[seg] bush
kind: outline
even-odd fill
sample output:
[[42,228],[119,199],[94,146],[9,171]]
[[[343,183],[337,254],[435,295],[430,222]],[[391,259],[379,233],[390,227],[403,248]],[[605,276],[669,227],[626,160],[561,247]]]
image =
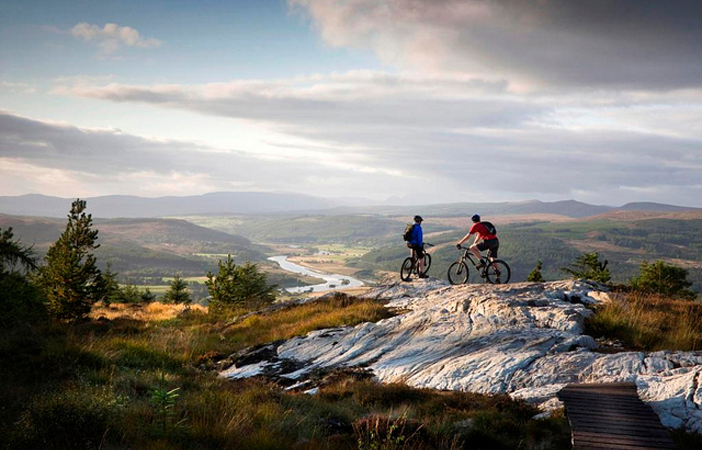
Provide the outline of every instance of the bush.
[[219,269],[217,275],[208,272],[205,283],[211,297],[210,302],[210,311],[217,313],[228,310],[258,307],[271,303],[275,300],[274,290],[275,286],[268,284],[266,274],[258,269],[257,265],[248,262],[241,266],[236,266],[229,254],[227,260],[218,262]]
[[545,281],[543,277],[541,272],[542,268],[542,264],[543,264],[541,260],[539,260],[536,266],[528,276],[526,281],[533,282],[543,282]]
[[594,252],[592,253],[586,253],[579,257],[571,264],[571,268],[565,267],[560,269],[569,274],[574,278],[579,279],[585,279],[595,281],[601,283],[608,283],[611,278],[611,274],[608,268],[607,270],[608,261],[600,262],[598,252]]
[[660,260],[652,264],[645,261],[641,264],[638,277],[634,277],[631,282],[631,287],[635,290],[646,293],[653,293],[678,298],[694,300],[697,296],[695,292],[691,290],[692,282],[687,281],[688,271],[683,268],[667,264]]
[[114,431],[110,425],[117,422],[121,408],[121,400],[106,392],[83,389],[78,389],[61,392],[44,397],[37,397],[22,415],[18,423],[12,429],[8,438],[9,447],[15,449],[100,449],[110,431]]
[[165,303],[177,303],[190,304],[191,302],[190,293],[188,289],[187,284],[180,275],[175,275],[175,276],[171,283],[169,289],[165,293],[162,300]]

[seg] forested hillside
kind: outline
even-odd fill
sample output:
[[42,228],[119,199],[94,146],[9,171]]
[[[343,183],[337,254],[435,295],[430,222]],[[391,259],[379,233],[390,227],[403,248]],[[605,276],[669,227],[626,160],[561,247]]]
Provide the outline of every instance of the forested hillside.
[[[524,281],[540,259],[543,263],[542,272],[547,279],[558,279],[566,276],[559,269],[567,266],[579,255],[585,252],[598,252],[602,259],[608,259],[614,282],[626,283],[637,273],[641,263],[645,260],[649,261],[662,260],[687,269],[697,291],[702,291],[702,219],[649,219],[629,221],[597,220],[584,219],[567,223],[546,223],[516,224],[499,226],[500,246],[499,256],[510,264],[513,272],[512,281]],[[380,270],[397,271],[403,258],[408,254],[407,248],[399,242],[395,245],[388,246],[369,253],[351,263],[356,267]],[[439,246],[432,251],[433,259],[430,275],[444,278],[447,267],[460,256],[453,244],[463,236],[464,231],[453,231],[427,240]]]
[[[295,244],[299,245],[336,243],[380,247],[396,242],[401,242],[401,235],[405,225],[412,217],[387,217],[378,215],[360,214],[335,216],[320,215],[274,216],[210,216],[186,217],[185,219],[200,225],[247,237],[250,241],[259,242]],[[450,230],[454,227],[432,224],[428,224],[425,228],[426,232]]]
[[[186,221],[169,219],[100,219],[93,222],[99,231],[99,248],[95,251],[100,263],[104,267],[109,263],[112,269],[136,282],[141,277],[151,277],[172,276],[176,271],[187,275],[202,275],[217,265],[215,260],[204,256],[208,254],[222,255],[231,254],[238,261],[261,261],[265,259],[260,247],[251,244],[248,239],[195,225]],[[61,219],[0,215],[0,228],[12,227],[17,237],[27,245],[32,245],[41,259],[49,246],[58,238],[65,228],[65,221]]]

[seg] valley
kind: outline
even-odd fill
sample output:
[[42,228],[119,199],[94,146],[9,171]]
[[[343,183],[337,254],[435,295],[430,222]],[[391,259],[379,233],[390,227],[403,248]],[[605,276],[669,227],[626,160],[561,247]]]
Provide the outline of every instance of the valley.
[[[397,271],[401,261],[409,254],[399,235],[415,210],[424,214],[425,241],[435,244],[429,251],[434,259],[429,276],[445,278],[445,270],[458,256],[453,244],[464,235],[470,224],[469,211],[494,211],[495,215],[482,215],[497,226],[500,239],[500,258],[511,264],[513,282],[524,281],[540,260],[543,264],[542,273],[547,280],[563,279],[565,275],[561,270],[583,253],[595,252],[608,261],[614,283],[626,284],[637,273],[642,262],[662,260],[687,270],[694,289],[702,291],[702,210],[689,208],[680,210],[668,206],[644,205],[648,209],[637,211],[630,208],[608,209],[570,202],[511,204],[471,204],[406,207],[376,207],[296,213],[170,216],[165,218],[94,218],[101,246],[96,253],[99,263],[117,273],[119,282],[149,287],[157,295],[162,294],[175,273],[186,277],[196,299],[206,298],[204,280],[208,271],[216,271],[218,261],[231,254],[236,263],[254,262],[267,273],[270,282],[284,288],[321,284],[321,279],[285,271],[268,257],[286,255],[289,261],[319,272],[355,277],[370,285]],[[40,259],[63,230],[65,220],[57,218],[0,214],[0,228],[12,227],[23,243],[31,244]]]

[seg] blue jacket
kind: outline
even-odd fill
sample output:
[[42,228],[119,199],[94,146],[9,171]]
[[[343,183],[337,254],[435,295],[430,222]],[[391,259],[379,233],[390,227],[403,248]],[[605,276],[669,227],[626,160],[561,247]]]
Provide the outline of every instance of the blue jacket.
[[423,231],[421,225],[417,224],[414,224],[412,233],[412,237],[410,241],[409,242],[410,244],[422,246],[423,244]]

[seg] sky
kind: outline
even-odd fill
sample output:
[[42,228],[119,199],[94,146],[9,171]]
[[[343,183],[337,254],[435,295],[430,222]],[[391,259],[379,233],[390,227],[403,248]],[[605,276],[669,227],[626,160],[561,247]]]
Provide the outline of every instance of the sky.
[[595,204],[616,205],[643,200],[702,208],[702,2],[695,0],[227,0],[176,1],[0,0],[0,196],[37,193],[68,198],[123,194],[151,197],[193,195],[219,191],[285,191],[332,198],[360,198],[410,204],[573,199]]

